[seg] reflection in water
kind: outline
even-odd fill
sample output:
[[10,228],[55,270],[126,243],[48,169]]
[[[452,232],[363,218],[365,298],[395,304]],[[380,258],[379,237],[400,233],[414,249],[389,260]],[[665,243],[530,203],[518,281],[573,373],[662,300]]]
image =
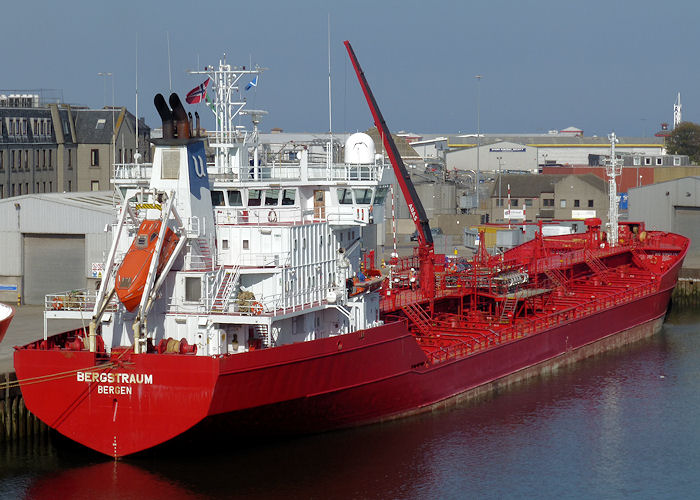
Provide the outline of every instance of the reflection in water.
[[113,461],[65,470],[57,473],[48,474],[32,482],[26,491],[25,498],[38,500],[71,499],[75,500],[84,499],[136,499],[140,498],[158,500],[194,499],[202,496],[188,492],[186,488],[136,466],[126,463]]
[[63,441],[27,449],[0,447],[0,483],[13,497],[38,498],[159,498],[240,497],[445,498],[560,497],[573,498],[645,496],[650,497],[691,497],[700,486],[700,478],[693,472],[700,467],[700,435],[696,421],[700,408],[700,315],[671,317],[661,334],[624,349],[601,355],[544,377],[516,385],[491,396],[451,409],[392,423],[318,435],[241,446],[179,447],[112,462]]

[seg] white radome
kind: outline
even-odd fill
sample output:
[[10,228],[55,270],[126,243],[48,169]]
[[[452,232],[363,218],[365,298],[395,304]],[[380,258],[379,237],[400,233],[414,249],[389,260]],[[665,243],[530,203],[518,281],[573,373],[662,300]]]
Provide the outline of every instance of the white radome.
[[376,150],[373,139],[369,135],[359,132],[349,136],[345,143],[345,147],[344,162],[350,164],[371,164],[374,162]]

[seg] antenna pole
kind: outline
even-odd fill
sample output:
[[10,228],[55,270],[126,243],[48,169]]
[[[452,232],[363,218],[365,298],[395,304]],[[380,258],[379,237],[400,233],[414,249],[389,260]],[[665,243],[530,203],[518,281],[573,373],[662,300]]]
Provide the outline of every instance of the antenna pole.
[[136,154],[134,158],[136,164],[138,163],[139,155],[139,127],[138,104],[138,32],[136,35],[136,43],[135,66],[135,148]]
[[169,80],[169,85],[170,91],[172,94],[172,81],[171,62],[170,45],[170,41],[169,32],[166,32],[167,44],[168,58]]
[[608,239],[608,243],[612,248],[618,245],[618,203],[617,196],[616,177],[621,175],[622,165],[616,160],[615,145],[618,139],[613,131],[608,137],[611,144],[610,160],[606,167],[606,173],[608,177],[609,193]]
[[328,92],[329,114],[329,133],[330,137],[329,150],[330,151],[329,158],[329,168],[333,161],[333,143],[332,120],[331,78],[331,63],[330,28],[330,12],[328,15]]

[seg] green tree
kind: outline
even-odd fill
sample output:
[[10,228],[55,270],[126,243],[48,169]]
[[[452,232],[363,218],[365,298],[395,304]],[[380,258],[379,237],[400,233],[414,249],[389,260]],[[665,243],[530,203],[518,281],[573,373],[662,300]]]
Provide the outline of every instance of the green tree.
[[675,154],[688,155],[692,162],[696,163],[700,162],[700,125],[692,122],[683,122],[676,126],[666,140],[666,149],[669,154]]

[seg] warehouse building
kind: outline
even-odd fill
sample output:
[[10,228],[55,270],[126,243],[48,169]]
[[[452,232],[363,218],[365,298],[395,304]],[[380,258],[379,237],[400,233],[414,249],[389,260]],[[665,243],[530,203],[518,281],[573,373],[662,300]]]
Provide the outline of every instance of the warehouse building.
[[[447,169],[476,170],[478,158],[480,172],[519,171],[538,172],[543,166],[564,165],[589,165],[591,156],[597,158],[609,156],[610,150],[610,143],[607,137],[588,137],[574,136],[561,134],[523,135],[482,135],[477,148],[477,139],[474,135],[460,136],[450,136],[448,140],[449,151],[446,156]],[[632,138],[628,137],[620,137],[616,148],[617,154],[645,158],[657,158],[662,154],[664,146],[663,138],[655,137]]]
[[632,221],[645,221],[647,229],[674,232],[685,236],[691,239],[691,245],[684,266],[695,269],[700,268],[700,176],[672,180],[642,187],[630,189],[628,195],[628,219]]
[[561,220],[575,219],[580,220],[597,216],[606,221],[609,202],[606,182],[593,174],[575,175],[521,174],[510,174],[495,178],[491,192],[489,208],[489,221],[495,223],[519,222],[524,219],[528,222],[556,219]]
[[89,192],[31,194],[0,200],[0,285],[0,301],[15,302],[20,298],[23,304],[43,304],[46,294],[89,288],[94,289],[101,274],[101,267],[109,247],[111,232],[107,231],[114,216],[113,192]]

